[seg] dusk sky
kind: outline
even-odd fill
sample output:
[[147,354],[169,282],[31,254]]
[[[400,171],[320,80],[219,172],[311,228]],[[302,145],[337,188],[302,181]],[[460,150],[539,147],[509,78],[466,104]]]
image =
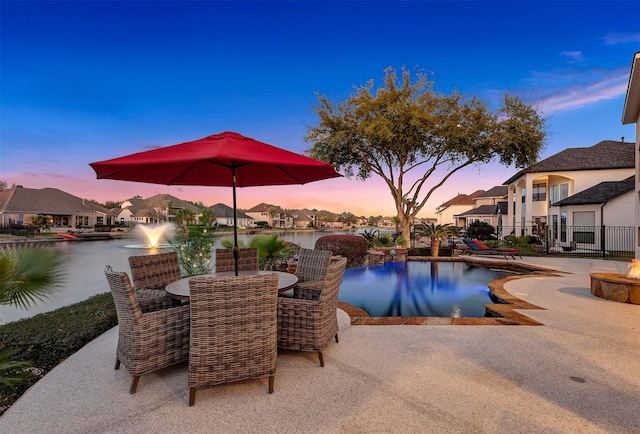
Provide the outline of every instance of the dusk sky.
[[[621,118],[633,55],[640,50],[640,1],[382,2],[352,1],[223,2],[83,1],[14,2],[1,0],[0,5],[0,180],[30,188],[54,187],[83,198],[120,201],[136,195],[147,197],[161,192],[210,205],[220,202],[231,204],[230,188],[168,186],[97,179],[88,163],[197,139],[225,131],[233,131],[301,154],[312,145],[303,141],[308,127],[319,122],[313,111],[317,94],[325,94],[335,101],[342,101],[371,78],[379,86],[386,67],[431,70],[438,90],[448,94],[455,90],[486,100],[496,109],[505,91],[539,108],[547,121],[548,137],[542,159],[570,147],[589,147],[603,140],[635,141],[634,125],[622,125]],[[390,193],[382,181],[374,178],[366,182],[344,178],[293,186],[244,188],[238,190],[238,207],[247,209],[263,201],[289,208],[317,208],[368,216],[397,214]],[[500,185],[517,171],[494,164],[481,168],[475,167],[455,175],[434,195],[419,216],[432,216],[436,206],[458,194]]]

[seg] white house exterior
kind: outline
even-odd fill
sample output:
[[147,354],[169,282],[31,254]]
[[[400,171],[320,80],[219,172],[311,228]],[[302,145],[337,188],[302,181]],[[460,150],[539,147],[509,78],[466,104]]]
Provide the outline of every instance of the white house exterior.
[[550,206],[551,213],[560,215],[559,227],[550,227],[550,233],[557,234],[557,246],[578,246],[582,249],[616,251],[633,251],[633,235],[635,223],[635,176],[633,175],[622,181],[611,181],[603,182],[581,192],[555,203]]
[[453,198],[445,202],[436,208],[435,213],[437,221],[437,224],[455,224],[455,216],[461,214],[474,208],[474,198],[486,192],[483,190],[478,190],[470,195],[464,194],[459,194]]
[[634,196],[635,206],[635,222],[634,227],[636,227],[635,246],[635,258],[640,260],[640,157],[640,51],[635,53],[633,59],[623,112],[622,124],[631,124],[635,123],[635,135],[636,139],[635,154],[635,192]]
[[132,198],[124,201],[120,204],[120,208],[117,212],[116,219],[117,222],[127,224],[152,224],[166,222],[173,222],[176,214],[179,210],[186,209],[192,212],[197,218],[201,213],[199,208],[189,203],[167,194],[159,194],[146,199]]
[[[519,172],[504,183],[508,188],[508,205],[507,218],[503,220],[502,234],[512,233],[517,236],[532,235],[559,240],[558,228],[566,224],[566,216],[562,215],[559,207],[550,207],[553,204],[606,181],[621,181],[634,174],[634,143],[615,141],[603,141],[591,147],[581,148],[568,148]],[[551,227],[551,233],[547,232],[547,227]]]
[[496,186],[477,196],[473,200],[474,204],[472,209],[466,211],[460,214],[454,215],[455,223],[455,227],[464,228],[476,221],[482,221],[496,228],[498,226],[501,215],[499,215],[499,204],[507,201],[508,190],[507,186]]
[[[233,208],[221,203],[210,206],[214,213],[215,220],[214,224],[224,226],[233,227],[234,221]],[[236,211],[237,225],[238,228],[254,227],[253,218],[238,210]]]
[[294,218],[291,214],[287,213],[279,207],[271,204],[261,203],[244,212],[246,215],[252,218],[254,222],[265,221],[271,226],[275,228],[290,228],[294,227]]

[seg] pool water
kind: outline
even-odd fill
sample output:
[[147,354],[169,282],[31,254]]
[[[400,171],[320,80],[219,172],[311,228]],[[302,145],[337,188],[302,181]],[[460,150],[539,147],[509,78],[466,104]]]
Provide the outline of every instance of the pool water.
[[471,265],[461,262],[426,262],[411,261],[407,262],[387,262],[386,264],[346,270],[340,289],[339,300],[365,310],[371,317],[393,317],[420,316],[443,317],[485,317],[485,304],[493,303],[488,288],[488,283],[495,279],[507,276],[508,273]]

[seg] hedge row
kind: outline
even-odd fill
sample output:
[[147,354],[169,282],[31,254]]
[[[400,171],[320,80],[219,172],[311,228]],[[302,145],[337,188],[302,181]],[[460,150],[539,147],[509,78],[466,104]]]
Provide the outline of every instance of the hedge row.
[[333,255],[346,257],[347,261],[346,268],[356,268],[364,266],[368,251],[368,242],[362,235],[346,235],[329,235],[321,237],[315,242],[315,249],[322,250],[327,250],[331,251]]
[[17,393],[10,396],[0,396],[0,415],[3,408],[10,405],[23,393],[40,378],[64,360],[79,350],[90,341],[117,325],[117,317],[111,292],[96,295],[84,301],[49,312],[0,326],[0,349],[4,350],[13,349],[17,352],[9,359],[19,361],[30,361],[35,369],[33,371],[35,375],[28,382],[17,388]]

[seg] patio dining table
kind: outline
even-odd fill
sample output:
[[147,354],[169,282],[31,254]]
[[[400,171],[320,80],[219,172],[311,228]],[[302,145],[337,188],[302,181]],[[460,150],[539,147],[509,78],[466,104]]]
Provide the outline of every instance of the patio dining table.
[[[189,279],[193,277],[214,277],[218,278],[231,277],[235,277],[235,271],[229,271],[227,272],[220,272],[196,276],[186,277],[168,284],[165,289],[169,296],[176,299],[188,301],[190,297]],[[290,273],[275,271],[256,270],[254,271],[242,271],[238,272],[238,277],[245,277],[255,275],[266,275],[274,273],[278,275],[278,292],[281,293],[285,292],[294,286],[298,281],[298,277]]]

